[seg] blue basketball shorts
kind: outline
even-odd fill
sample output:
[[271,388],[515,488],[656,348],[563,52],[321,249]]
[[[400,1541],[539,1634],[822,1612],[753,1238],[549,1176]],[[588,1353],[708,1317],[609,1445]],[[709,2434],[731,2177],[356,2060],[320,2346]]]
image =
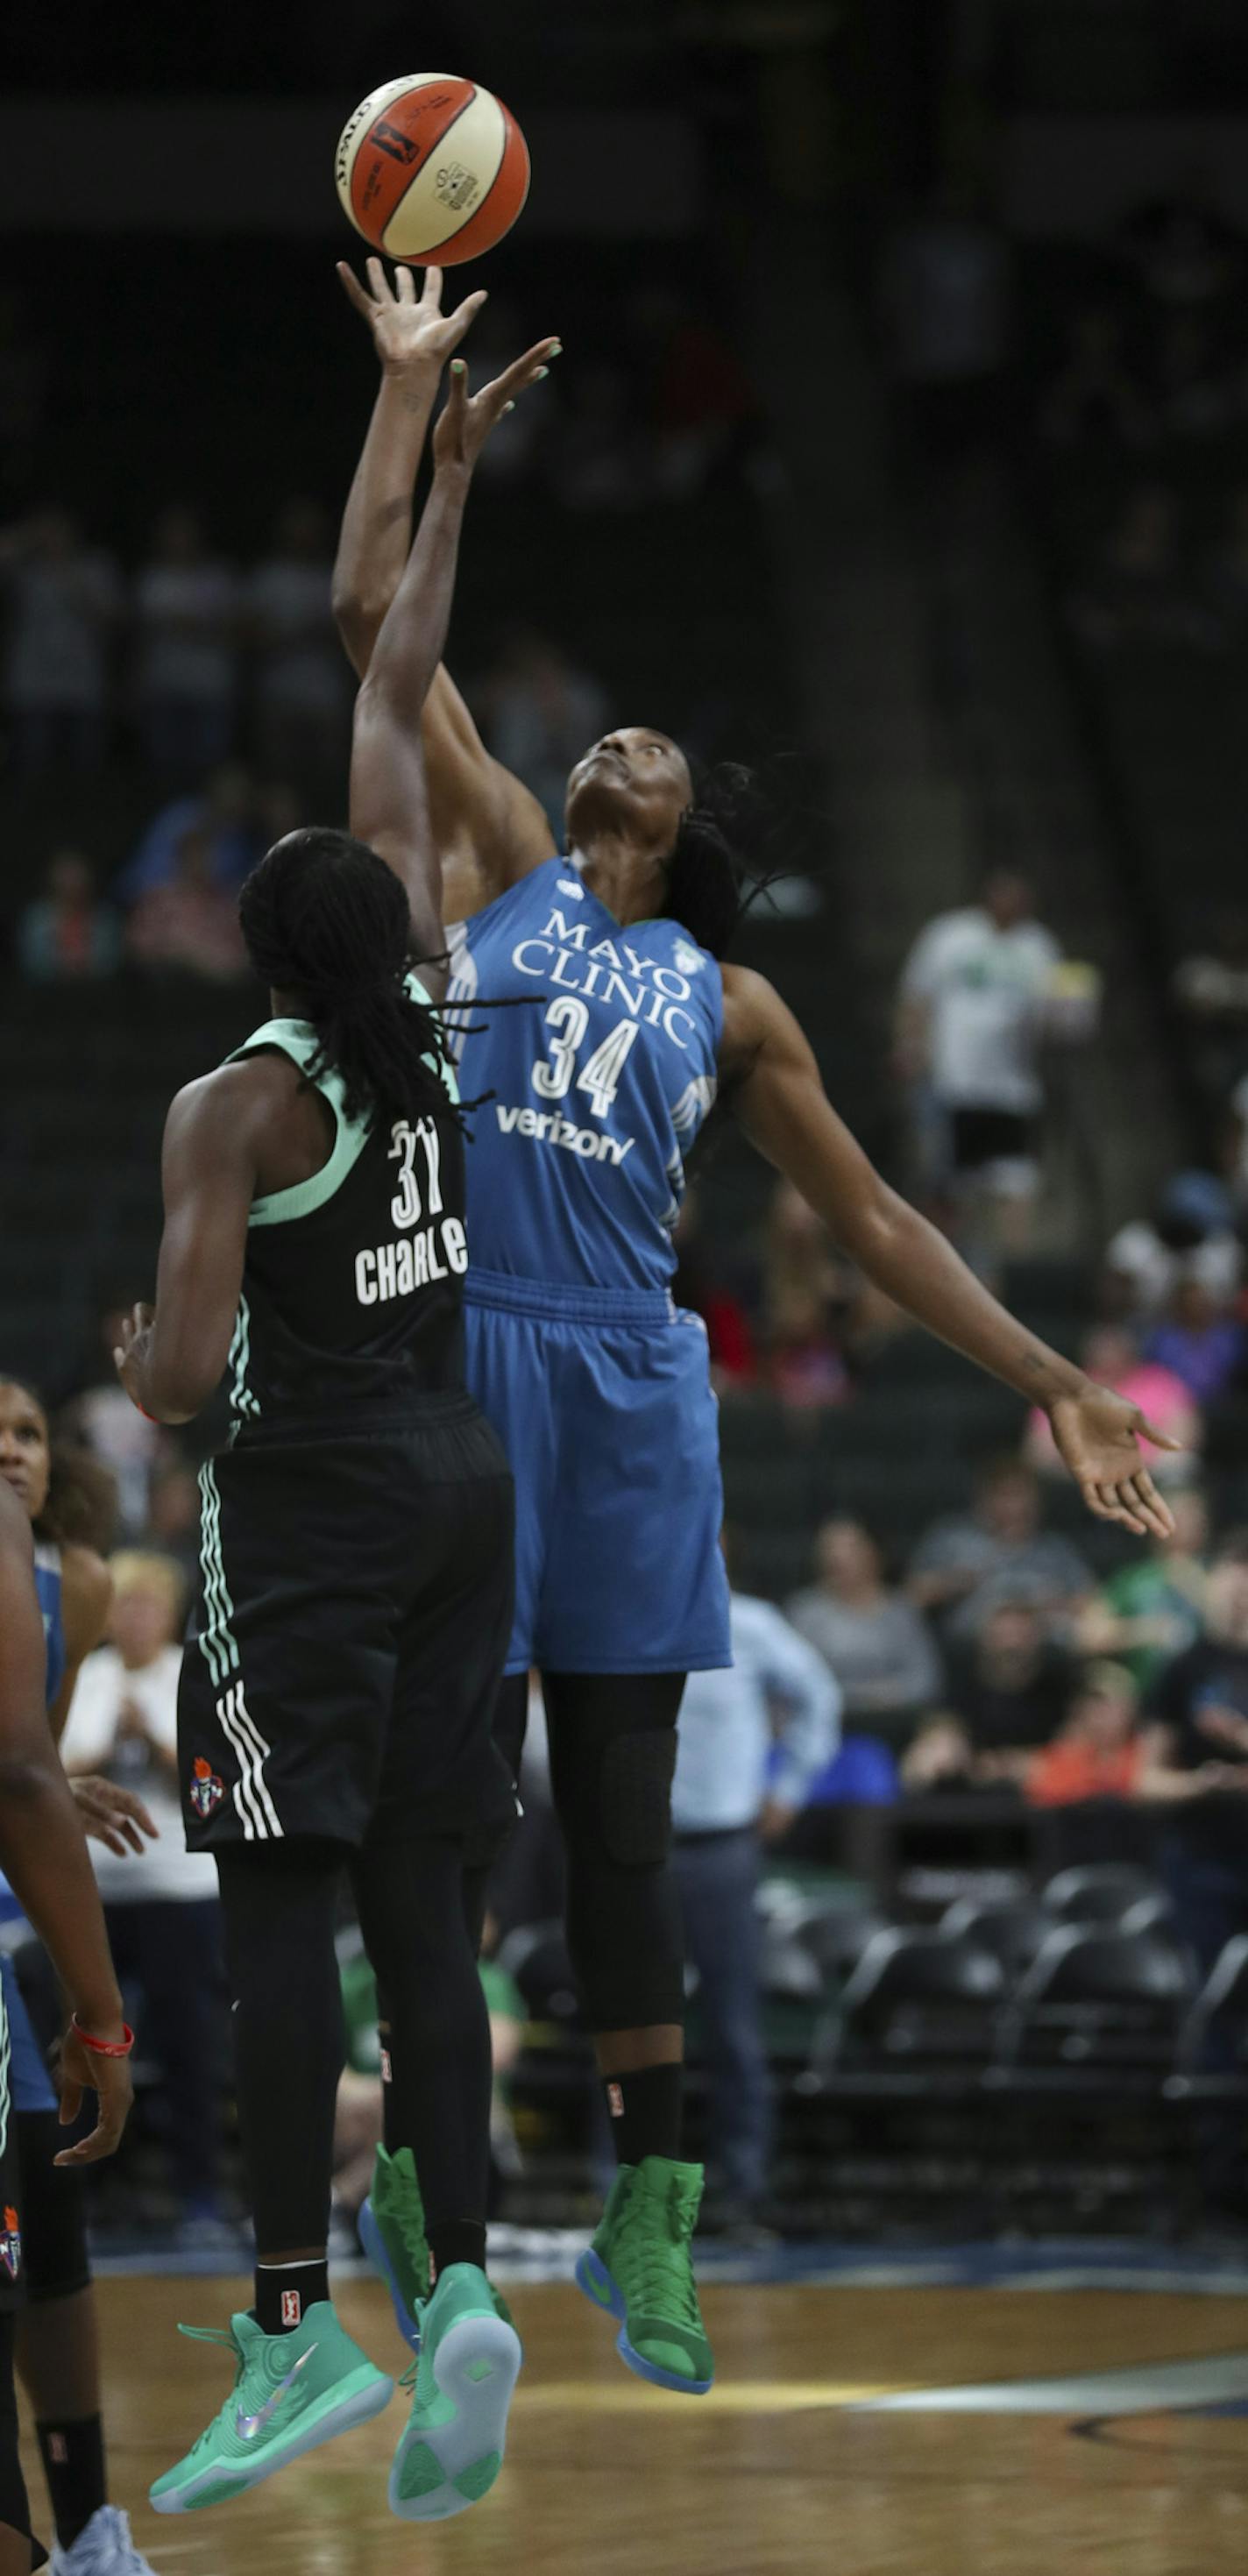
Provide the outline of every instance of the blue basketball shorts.
[[706,1332],[699,1318],[675,1308],[665,1292],[607,1293],[470,1270],[464,1287],[467,1384],[503,1441],[516,1488],[516,1608],[507,1672],[634,1673],[715,1669],[731,1665],[728,1584],[719,1539],[723,1508],[716,1399],[710,1386]]
[[57,2098],[51,2084],[44,2055],[35,2034],[9,1954],[0,1954],[0,1984],[9,2037],[9,2098],[16,2113],[47,2112],[57,2109]]

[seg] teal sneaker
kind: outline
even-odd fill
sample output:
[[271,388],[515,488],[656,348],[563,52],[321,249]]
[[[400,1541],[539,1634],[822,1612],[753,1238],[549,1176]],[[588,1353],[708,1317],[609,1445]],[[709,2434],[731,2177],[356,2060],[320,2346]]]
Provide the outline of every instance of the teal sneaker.
[[[428,2302],[431,2291],[431,2258],[425,2231],[423,2204],[411,2148],[401,2148],[392,2156],[380,2145],[376,2152],[372,2190],[359,2212],[358,2231],[365,2253],[389,2293],[399,2332],[415,2354],[420,2350],[419,2310]],[[514,2330],[514,2320],[503,2296],[491,2283],[490,2294],[498,2319]]]
[[509,2404],[523,2356],[515,2328],[501,2314],[484,2272],[469,2264],[454,2264],[443,2273],[419,2318],[421,2338],[419,2357],[404,2376],[402,2386],[415,2389],[410,2420],[396,2450],[389,2483],[389,2502],[396,2516],[415,2521],[443,2520],[466,2510],[493,2487],[503,2460]]
[[149,2500],[159,2513],[184,2513],[225,2502],[267,2479],[292,2460],[380,2413],[393,2395],[394,2381],[377,2370],[342,2327],[329,2301],[311,2305],[297,2331],[267,2336],[249,2313],[237,2313],[226,2330],[179,2327],[181,2334],[232,2348],[238,2364],[232,2393],[186,2456],[152,2485]]
[[629,2369],[656,2385],[684,2393],[705,2394],[714,2380],[713,2356],[700,2313],[692,2265],[691,2244],[702,2195],[703,2167],[651,2156],[636,2167],[620,2166],[592,2245],[576,2264],[577,2285],[595,2304],[621,2322],[616,2348]]

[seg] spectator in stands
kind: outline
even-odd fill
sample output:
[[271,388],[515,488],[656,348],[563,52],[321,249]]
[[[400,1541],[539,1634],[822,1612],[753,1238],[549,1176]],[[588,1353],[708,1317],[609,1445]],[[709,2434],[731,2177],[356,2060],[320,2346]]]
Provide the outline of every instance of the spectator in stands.
[[164,510],[155,523],[150,556],[135,585],[136,657],[134,691],[143,749],[154,766],[191,778],[226,759],[232,747],[236,718],[240,598],[236,577],[227,565],[209,551],[197,512],[180,504]]
[[491,751],[505,767],[521,777],[545,808],[557,837],[563,833],[563,811],[568,768],[601,732],[606,719],[606,699],[596,679],[572,665],[559,648],[534,629],[517,630],[480,692]]
[[138,900],[130,916],[127,933],[128,954],[136,964],[151,970],[176,970],[211,981],[229,981],[247,974],[247,962],[234,898],[214,880],[212,839],[207,829],[192,824],[182,832],[171,882],[153,887]]
[[1229,1304],[1238,1288],[1243,1266],[1242,1248],[1233,1230],[1230,1199],[1224,1186],[1212,1173],[1192,1169],[1176,1174],[1165,1186],[1153,1218],[1132,1221],[1115,1233],[1104,1255],[1103,1305],[1116,1319],[1151,1324],[1166,1311],[1179,1287],[1192,1280],[1204,1286],[1221,1306]]
[[82,770],[98,765],[106,746],[109,688],[109,647],[120,601],[116,570],[108,554],[88,546],[70,512],[53,506],[8,531],[0,539],[0,585],[6,595],[8,626],[4,668],[4,702],[17,768],[31,774],[53,767]]
[[840,1517],[827,1520],[816,1535],[816,1583],[796,1595],[786,1607],[793,1626],[821,1654],[840,1686],[846,1718],[881,1732],[881,1721],[891,1721],[890,1732],[931,1706],[941,1693],[941,1660],[921,1612],[898,1590],[887,1585],[880,1546],[860,1522]]
[[1131,645],[1166,643],[1210,643],[1216,632],[1207,613],[1198,613],[1192,591],[1178,500],[1173,488],[1157,480],[1137,485],[1123,502],[1103,541],[1089,585],[1069,603],[1073,624],[1084,643],[1106,652]]
[[1089,1655],[1112,1658],[1129,1671],[1140,1690],[1146,1690],[1163,1667],[1196,1641],[1203,1629],[1208,1573],[1209,1513],[1204,1496],[1195,1486],[1178,1489],[1169,1500],[1175,1528],[1167,1538],[1150,1540],[1143,1556],[1137,1555],[1106,1582],[1081,1612],[1077,1632],[1079,1647]]
[[[1176,1935],[1194,1954],[1203,1975],[1212,1969],[1229,1939],[1248,1930],[1248,1529],[1228,1534],[1215,1551],[1207,1590],[1205,1634],[1161,1670],[1150,1690],[1148,1709],[1160,1728],[1158,1750],[1143,1784],[1145,1794],[1160,1802],[1164,1811],[1158,1863],[1174,1904]],[[1198,2160],[1207,2199],[1242,2220],[1248,2208],[1241,2112],[1209,2114],[1197,2131]]]
[[1150,1687],[1147,1709],[1164,1732],[1147,1789],[1168,1811],[1161,1849],[1162,1870],[1179,1914],[1179,1928],[1204,1968],[1211,1968],[1234,1932],[1248,1932],[1248,1596],[1248,1530],[1234,1530],[1215,1548],[1204,1605],[1204,1635],[1165,1665]]
[[1002,1599],[987,1613],[971,1645],[950,1657],[949,1708],[965,1729],[971,1749],[973,1774],[981,1781],[1001,1780],[1024,1786],[1033,1756],[1057,1735],[1065,1719],[1073,1680],[1072,1658],[1050,1637],[1042,1611],[1027,1596]]
[[254,667],[257,745],[262,766],[271,774],[318,782],[344,770],[350,705],[348,679],[331,607],[333,546],[325,514],[316,502],[295,498],[280,513],[270,553],[256,566],[246,585],[246,613]]
[[928,924],[910,951],[901,980],[897,1045],[898,1064],[934,1103],[943,1129],[944,1180],[957,1198],[983,1197],[995,1211],[1002,1239],[1017,1251],[1027,1241],[1038,1180],[1043,1091],[1038,1054],[1062,951],[1052,933],[1036,919],[1032,885],[1021,869],[997,862],[986,874],[979,903],[939,915]]
[[128,905],[149,891],[172,882],[184,833],[194,826],[206,831],[211,845],[213,881],[235,893],[254,862],[276,833],[265,834],[266,817],[260,811],[262,797],[246,768],[229,763],[215,772],[202,790],[172,799],[155,814],[113,887],[117,898]]
[[853,1385],[823,1302],[808,1290],[794,1286],[769,1299],[763,1374],[769,1387],[785,1406],[799,1412],[846,1402]]
[[1031,1803],[1042,1806],[1063,1806],[1100,1798],[1129,1799],[1138,1796],[1158,1750],[1154,1730],[1142,1731],[1139,1725],[1139,1691],[1126,1667],[1109,1662],[1095,1663],[1080,1677],[1067,1714],[1055,1739],[1037,1754],[1026,1773],[1025,1790]]
[[739,464],[749,447],[760,407],[739,352],[709,313],[699,310],[665,279],[647,285],[632,296],[625,322],[630,340],[641,359],[640,373],[648,389],[648,421],[644,445],[655,498],[678,504],[692,500],[730,466]]
[[218,2225],[219,2083],[224,2044],[225,2003],[215,1865],[208,1855],[191,1855],[185,1846],[177,1751],[177,1703],[183,1587],[178,1569],[154,1554],[124,1553],[114,1558],[110,1642],[86,1658],[60,1748],[70,1776],[102,1772],[140,1795],[158,1829],[156,1841],[122,1859],[91,1845],[118,1974],[143,1990],[145,2039],[160,2062],[169,2114],[170,2145],[184,2224],[194,2232]]
[[560,385],[566,401],[553,452],[554,482],[561,504],[575,510],[624,511],[640,508],[652,486],[652,466],[630,406],[630,382],[624,369],[609,359],[573,369]]
[[930,204],[900,225],[885,248],[878,283],[878,300],[891,374],[909,394],[915,425],[925,445],[959,463],[976,433],[992,423],[999,386],[1014,349],[1012,250],[1001,228],[958,182],[948,182]]
[[[1159,1451],[1147,1440],[1140,1443],[1155,1481],[1162,1483],[1182,1482],[1189,1477],[1204,1434],[1200,1413],[1183,1378],[1154,1359],[1142,1358],[1130,1334],[1115,1325],[1099,1325],[1085,1340],[1079,1359],[1089,1379],[1111,1388],[1146,1413],[1151,1424],[1181,1445],[1176,1452]],[[1038,1408],[1029,1417],[1024,1443],[1026,1460],[1043,1475],[1055,1474],[1060,1465],[1047,1416]]]
[[[784,1835],[835,1749],[840,1695],[822,1660],[771,1605],[733,1592],[731,1604],[732,1669],[690,1675],[681,1706],[672,1805],[677,1873],[688,1955],[699,1976],[698,2005],[712,2088],[711,2130],[720,2196],[719,2224],[739,2236],[756,2230],[767,2186],[772,2134],[771,2081],[761,2023],[760,1926],[755,1903],[761,1847]],[[772,1760],[773,1716],[779,1752]]]
[[91,861],[73,849],[59,851],[48,864],[43,895],[26,907],[19,920],[17,938],[18,962],[26,980],[42,983],[87,981],[110,975],[118,965],[122,950],[121,926],[113,907],[98,900]]
[[1241,234],[1230,224],[1211,193],[1208,170],[1196,163],[1173,187],[1133,208],[1118,229],[1118,246],[1154,307],[1160,312],[1176,309],[1216,316],[1224,312],[1243,274],[1244,250]]
[[1207,569],[1208,594],[1226,644],[1241,645],[1248,633],[1248,484],[1240,484],[1229,498],[1222,526],[1209,553]]
[[758,1367],[753,1328],[745,1303],[723,1276],[701,1232],[701,1203],[695,1187],[688,1186],[673,1235],[678,1263],[671,1287],[676,1304],[699,1315],[705,1325],[713,1381],[720,1392],[745,1386],[756,1380]]
[[1206,318],[1198,312],[1174,310],[1163,319],[1156,350],[1156,381],[1152,393],[1159,429],[1166,440],[1209,440],[1223,437],[1232,427],[1234,402],[1231,379],[1214,346]]
[[147,1536],[150,1546],[179,1567],[189,1591],[198,1573],[200,1558],[200,1499],[197,1478],[192,1468],[175,1455],[159,1465],[151,1481]]
[[907,1589],[916,1606],[945,1620],[949,1635],[972,1638],[999,1602],[1027,1598],[1049,1634],[1062,1635],[1093,1588],[1088,1564],[1069,1540],[1042,1527],[1042,1491],[1036,1475],[1024,1462],[1009,1456],[988,1462],[977,1477],[973,1512],[940,1520],[923,1537],[911,1561]]
[[1168,1371],[1183,1382],[1196,1405],[1203,1410],[1215,1405],[1241,1373],[1248,1347],[1244,1326],[1199,1278],[1188,1277],[1175,1289],[1167,1313],[1144,1340],[1143,1357],[1147,1363]]
[[57,1427],[83,1443],[106,1466],[116,1483],[119,1529],[125,1542],[143,1541],[148,1531],[152,1479],[167,1436],[158,1425],[140,1414],[118,1382],[113,1359],[134,1294],[132,1285],[104,1299],[93,1343],[75,1380],[75,1391]]
[[1073,316],[1067,353],[1044,398],[1039,424],[1041,435],[1054,446],[1070,448],[1101,440],[1138,448],[1148,441],[1151,426],[1148,405],[1125,360],[1123,323],[1112,307],[1101,305],[1083,308]]

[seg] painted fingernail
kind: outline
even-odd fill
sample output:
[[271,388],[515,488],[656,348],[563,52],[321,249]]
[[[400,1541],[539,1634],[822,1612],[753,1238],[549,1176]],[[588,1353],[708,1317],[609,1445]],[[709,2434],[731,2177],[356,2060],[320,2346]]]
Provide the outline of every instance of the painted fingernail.
[[549,373],[549,367],[543,364],[536,372],[536,376],[535,380],[539,381],[545,379]]
[[452,361],[452,373],[461,376],[466,372],[466,362],[459,360]]
[[514,400],[510,400],[503,406],[504,415],[513,412],[515,408],[515,404]]
[[549,354],[552,358],[563,353],[562,343],[556,342],[551,345]]

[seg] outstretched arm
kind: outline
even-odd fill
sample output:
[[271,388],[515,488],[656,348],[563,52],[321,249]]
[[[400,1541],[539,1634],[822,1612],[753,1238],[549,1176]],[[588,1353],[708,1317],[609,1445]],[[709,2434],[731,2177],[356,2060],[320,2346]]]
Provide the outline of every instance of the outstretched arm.
[[[361,679],[367,674],[376,640],[409,558],[414,487],[443,362],[463,337],[484,298],[472,295],[449,317],[440,313],[441,271],[429,269],[418,301],[410,271],[399,268],[392,292],[380,259],[368,260],[369,293],[342,262],[338,271],[350,301],[368,325],[383,369],[379,392],[344,516],[334,577],[334,610],[345,647]],[[487,753],[466,704],[444,668],[438,667],[425,699],[422,718],[429,812],[443,862],[446,919],[463,918],[552,854],[554,844],[544,812],[530,791]],[[558,342],[544,343],[544,357],[556,354]]]
[[[44,1945],[83,2027],[111,2046],[123,2043],[122,2004],[80,1818],[53,1741],[44,1707],[45,1639],[34,1583],[31,1531],[25,1514],[6,1488],[0,1487],[0,1861]],[[73,2116],[84,2084],[100,2087],[100,2119],[93,2137],[58,2161],[88,2162],[114,2150],[130,2104],[130,2072],[125,2057],[89,2059],[72,2038],[66,2048],[62,2073],[65,2116]]]
[[447,404],[435,434],[433,480],[412,551],[378,635],[355,707],[350,795],[350,828],[392,866],[407,891],[418,954],[436,958],[442,949],[443,879],[439,845],[431,824],[420,719],[447,633],[463,514],[474,465],[493,427],[541,370],[546,344],[541,343],[469,400],[465,362],[454,360]]
[[869,1278],[918,1322],[1049,1414],[1060,1453],[1092,1513],[1141,1534],[1168,1534],[1173,1522],[1140,1457],[1140,1434],[1162,1448],[1178,1447],[1121,1398],[1097,1385],[1017,1322],[973,1275],[943,1235],[883,1181],[828,1102],[813,1052],[793,1015],[766,981],[750,971],[726,966],[724,1039],[720,1057],[730,1103],[752,1142],[798,1189]]

